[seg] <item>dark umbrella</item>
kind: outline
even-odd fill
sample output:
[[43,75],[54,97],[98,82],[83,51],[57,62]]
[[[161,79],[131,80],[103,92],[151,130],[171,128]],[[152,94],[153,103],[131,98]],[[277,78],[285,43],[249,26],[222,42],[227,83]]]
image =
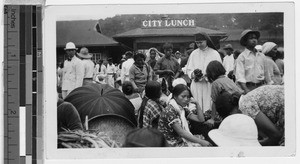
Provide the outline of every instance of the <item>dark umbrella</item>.
[[92,118],[98,116],[109,114],[113,114],[122,116],[126,118],[135,125],[137,124],[135,119],[134,112],[134,107],[132,104],[125,96],[120,90],[113,88],[107,84],[90,84],[85,86],[77,88],[70,93],[65,99],[65,101],[72,103],[77,109],[81,119],[84,124],[85,117]]

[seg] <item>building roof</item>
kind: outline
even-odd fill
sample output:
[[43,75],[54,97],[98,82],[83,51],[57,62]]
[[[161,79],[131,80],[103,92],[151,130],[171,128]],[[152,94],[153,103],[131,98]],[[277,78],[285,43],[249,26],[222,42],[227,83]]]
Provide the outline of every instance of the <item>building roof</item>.
[[115,41],[115,40],[100,33],[95,30],[95,27],[98,22],[97,20],[82,20],[78,21],[58,21],[56,26],[57,28],[57,47],[64,47],[67,42],[74,42],[77,47],[86,46],[115,46],[119,45],[119,43]]
[[[226,41],[239,41],[241,36],[241,33],[245,30],[243,29],[222,29],[222,31],[226,32],[228,35],[228,39],[227,37]],[[276,35],[267,31],[260,31],[260,40],[278,39],[283,39],[283,34],[281,33],[279,33]]]
[[214,30],[201,27],[185,27],[187,28],[182,27],[174,28],[138,28],[122,33],[114,35],[113,38],[124,38],[141,37],[160,36],[194,36],[196,33],[203,32],[207,33],[210,36],[222,36],[226,37],[226,33],[224,32]]

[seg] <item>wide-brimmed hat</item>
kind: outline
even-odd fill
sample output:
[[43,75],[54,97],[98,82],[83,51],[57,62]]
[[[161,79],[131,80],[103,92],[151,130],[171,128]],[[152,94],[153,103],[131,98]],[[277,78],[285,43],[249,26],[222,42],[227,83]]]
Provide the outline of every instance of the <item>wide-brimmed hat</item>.
[[253,30],[249,29],[244,30],[241,34],[240,43],[242,46],[246,46],[246,42],[247,36],[248,34],[253,33],[257,36],[257,38],[258,40],[260,36],[260,32],[258,31]]
[[223,49],[225,50],[229,49],[233,51],[234,50],[231,44],[228,44],[224,46]]
[[72,42],[68,42],[65,47],[64,50],[76,50],[79,48],[76,48],[75,44]]
[[253,119],[250,117],[246,115],[242,114],[234,114],[225,118],[220,125],[218,129],[214,129],[212,130],[208,133],[209,137],[213,140],[213,142],[219,146],[250,146],[261,146],[259,142],[258,141],[258,132],[257,127]]
[[88,49],[84,47],[85,48],[81,48],[80,52],[78,54],[79,57],[86,59],[92,58],[93,55],[89,53]]
[[217,50],[214,44],[211,39],[206,33],[202,32],[195,34],[195,41],[206,40],[207,42],[207,46],[216,50]]

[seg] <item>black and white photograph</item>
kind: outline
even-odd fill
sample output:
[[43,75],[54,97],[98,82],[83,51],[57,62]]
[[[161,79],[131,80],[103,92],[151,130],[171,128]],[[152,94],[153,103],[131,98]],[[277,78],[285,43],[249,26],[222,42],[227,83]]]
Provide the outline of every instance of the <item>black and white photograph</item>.
[[45,7],[44,30],[44,46],[46,75],[45,80],[45,149],[47,158],[72,159],[143,158],[260,157],[290,157],[296,150],[294,89],[295,85],[294,68],[294,23],[293,3],[282,2],[272,3],[158,4],[95,5],[51,6]]

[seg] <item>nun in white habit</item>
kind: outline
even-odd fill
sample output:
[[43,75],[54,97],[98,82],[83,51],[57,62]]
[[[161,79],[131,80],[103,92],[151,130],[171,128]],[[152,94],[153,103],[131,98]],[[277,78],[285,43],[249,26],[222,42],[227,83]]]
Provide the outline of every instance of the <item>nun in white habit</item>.
[[[209,36],[205,33],[199,33],[195,35],[195,42],[198,48],[193,51],[190,56],[187,65],[187,72],[188,76],[192,79],[191,87],[191,91],[193,96],[198,102],[204,113],[210,110],[211,110],[211,85],[208,80],[205,73],[206,73],[206,68],[208,64],[212,61],[216,60],[222,63],[221,60],[219,53],[217,52],[215,47]],[[199,75],[199,70],[201,70],[203,76]]]

